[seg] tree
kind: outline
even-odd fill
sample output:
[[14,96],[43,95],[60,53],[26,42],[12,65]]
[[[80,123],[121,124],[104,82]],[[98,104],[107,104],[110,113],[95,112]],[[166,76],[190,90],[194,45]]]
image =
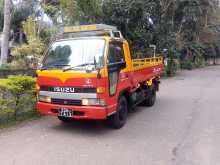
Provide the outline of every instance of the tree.
[[[14,5],[13,6],[13,11],[11,21],[11,28],[14,32],[15,33],[19,32],[19,31],[22,26],[22,21],[26,20],[27,17],[31,15],[35,16],[37,5],[38,5],[37,0],[31,0],[33,1],[27,0],[23,0],[16,3],[18,4]],[[3,0],[0,0],[0,31],[2,31],[4,22],[4,16],[3,9],[4,5]]]
[[128,0],[130,1],[124,0],[119,1],[117,0],[105,0],[103,3],[103,21],[107,24],[115,25],[121,30],[123,34],[129,41],[131,47],[134,52],[139,54],[148,54],[145,52],[149,49],[149,44],[157,44],[156,34],[158,31],[160,20],[160,4],[159,0]]
[[54,0],[50,1],[48,0],[44,0],[41,5],[44,9],[45,12],[50,16],[56,26],[57,22],[58,24],[57,19],[60,19],[63,24],[68,25],[66,24],[70,24],[83,23],[81,24],[88,23],[95,23],[100,22],[101,17],[102,13],[102,0]]
[[4,20],[3,35],[1,51],[1,56],[0,65],[5,64],[7,63],[7,59],[9,48],[10,29],[11,20],[12,12],[12,1],[10,0],[5,0],[4,3]]
[[94,23],[94,22],[96,23],[100,21],[100,17],[102,16],[102,0],[77,0],[77,3],[82,13],[81,19],[85,21],[84,22],[90,23]]
[[[187,58],[193,61],[204,58],[205,54],[204,48],[215,47],[216,51],[220,48],[219,44],[220,30],[220,16],[219,18],[220,9],[218,0],[119,0],[103,0],[103,21],[107,24],[111,24],[117,26],[121,30],[123,34],[129,41],[130,45],[134,52],[140,52],[146,54],[148,45],[153,44],[157,44],[157,49],[160,53],[164,49],[168,49],[169,51],[179,55],[182,54]],[[148,22],[150,17],[153,21],[153,24]]]
[[[12,62],[13,66],[16,66],[16,68],[31,68],[35,67],[41,58],[42,57],[45,46],[41,39],[37,34],[39,26],[38,25],[36,21],[34,21],[34,18],[30,17],[28,17],[23,23],[23,28],[22,28],[27,39],[27,43],[23,44],[20,45],[12,49],[11,53],[13,56],[15,60]],[[29,60],[28,58],[29,56]]]
[[3,27],[4,20],[3,22],[4,19],[2,18],[4,17],[3,12],[3,6],[4,8],[3,0],[0,0],[0,33],[2,31]]

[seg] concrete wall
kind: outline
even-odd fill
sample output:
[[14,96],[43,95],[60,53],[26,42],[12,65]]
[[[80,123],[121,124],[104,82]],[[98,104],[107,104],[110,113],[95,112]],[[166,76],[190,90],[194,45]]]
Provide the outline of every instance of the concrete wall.
[[216,58],[215,60],[215,64],[214,61],[214,59],[212,58],[210,59],[208,59],[207,62],[209,65],[215,65],[213,64],[220,65],[220,58]]

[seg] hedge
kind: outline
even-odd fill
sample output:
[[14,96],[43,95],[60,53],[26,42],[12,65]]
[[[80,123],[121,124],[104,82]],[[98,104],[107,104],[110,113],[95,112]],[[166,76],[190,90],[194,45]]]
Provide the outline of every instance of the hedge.
[[19,75],[17,76],[10,76],[6,79],[0,79],[0,124],[13,118],[14,120],[18,120],[19,117],[25,116],[25,114],[36,111],[35,110],[35,104],[36,100],[35,93],[35,78],[29,76],[25,76]]

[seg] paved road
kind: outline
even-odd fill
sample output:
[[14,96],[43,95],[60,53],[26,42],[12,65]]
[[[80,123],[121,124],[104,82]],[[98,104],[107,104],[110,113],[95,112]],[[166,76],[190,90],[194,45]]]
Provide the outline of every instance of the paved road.
[[56,119],[47,117],[34,121],[22,124],[12,128],[0,131],[0,165],[219,165],[220,163],[220,66],[216,66],[198,70],[181,72],[177,77],[163,80],[156,105],[152,108],[139,107],[137,112],[130,114],[127,125],[122,130],[113,130],[104,126],[99,123],[82,123],[62,124]]

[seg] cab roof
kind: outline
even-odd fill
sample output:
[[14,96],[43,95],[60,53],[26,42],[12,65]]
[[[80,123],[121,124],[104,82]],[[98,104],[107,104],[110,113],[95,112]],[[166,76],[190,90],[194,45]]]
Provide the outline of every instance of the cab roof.
[[85,25],[73,26],[68,26],[64,27],[64,33],[76,33],[78,32],[91,31],[89,32],[94,31],[117,31],[117,27],[103,24],[93,24],[89,25]]
[[105,37],[107,36],[112,38],[123,39],[123,37],[121,33],[117,28],[118,27],[102,24],[92,24],[90,25],[86,25],[72,26],[68,26],[64,27],[62,31],[56,38],[56,40],[72,38],[90,37]]

